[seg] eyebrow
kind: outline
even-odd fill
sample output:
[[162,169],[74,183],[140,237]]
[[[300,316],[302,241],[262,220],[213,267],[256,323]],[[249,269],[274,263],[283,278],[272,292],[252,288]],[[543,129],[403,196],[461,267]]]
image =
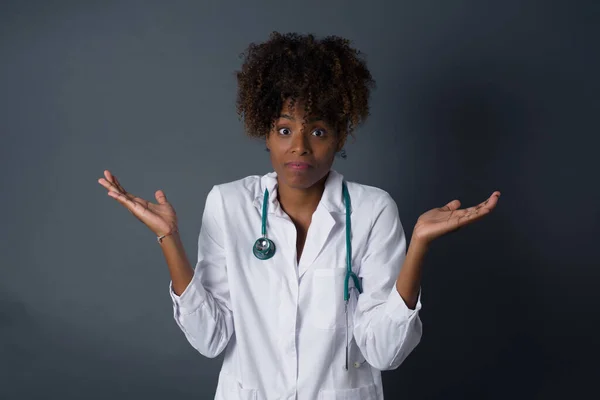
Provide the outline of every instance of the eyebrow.
[[[294,117],[287,114],[282,114],[281,113],[280,118],[283,118],[293,121],[297,120]],[[314,117],[310,119],[309,118],[308,122],[323,121],[321,117]]]

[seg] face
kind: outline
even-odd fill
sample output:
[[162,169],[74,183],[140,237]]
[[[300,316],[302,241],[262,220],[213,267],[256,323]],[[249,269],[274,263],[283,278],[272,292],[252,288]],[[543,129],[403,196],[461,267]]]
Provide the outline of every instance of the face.
[[344,140],[339,140],[338,136],[328,124],[317,116],[311,116],[303,127],[304,111],[304,104],[297,100],[293,111],[289,110],[289,101],[283,105],[280,117],[276,120],[273,128],[267,136],[266,145],[270,152],[271,161],[281,183],[297,189],[308,189],[327,175],[334,161],[335,153],[343,148]]

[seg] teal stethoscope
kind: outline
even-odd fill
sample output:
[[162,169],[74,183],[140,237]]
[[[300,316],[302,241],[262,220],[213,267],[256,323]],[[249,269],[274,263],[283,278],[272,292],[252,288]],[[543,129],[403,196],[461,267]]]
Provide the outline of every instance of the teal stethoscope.
[[[352,279],[357,290],[362,294],[362,288],[358,276],[352,271],[351,262],[351,236],[350,199],[346,183],[342,181],[342,192],[346,210],[346,273],[344,283],[344,294],[346,321],[346,360],[345,369],[348,370],[348,314],[347,310],[349,297],[349,280]],[[266,237],[266,231],[267,209],[269,192],[265,188],[262,210],[262,230],[261,228],[262,237],[257,239],[253,247],[253,253],[259,260],[266,260],[271,258],[275,253],[276,248],[274,242]],[[357,363],[354,363],[355,367],[357,367]]]

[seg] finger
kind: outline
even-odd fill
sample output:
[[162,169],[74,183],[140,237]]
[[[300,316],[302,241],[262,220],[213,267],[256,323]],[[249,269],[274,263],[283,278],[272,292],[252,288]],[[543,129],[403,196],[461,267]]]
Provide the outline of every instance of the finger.
[[120,189],[117,187],[110,181],[104,178],[101,178],[97,180],[100,184],[110,191],[112,191],[120,193]]
[[114,180],[117,186],[125,196],[126,196],[131,200],[135,200],[136,196],[132,194],[125,190],[118,180],[118,178],[117,177],[113,175]]
[[165,204],[168,202],[165,193],[161,190],[157,190],[155,193],[155,197],[158,203],[161,204]]
[[118,188],[119,187],[121,189],[122,193],[126,194],[128,193],[123,187],[118,180],[118,178],[117,177],[113,175],[114,181]]
[[[111,185],[110,186],[110,187],[117,191],[121,191],[120,190],[115,183],[113,175],[111,174],[109,170],[104,170],[104,180]],[[108,188],[110,188],[105,185],[102,186],[104,186]]]
[[501,194],[499,191],[497,191],[493,193],[488,200],[489,203],[491,203],[491,208],[495,207],[495,206],[497,203]]
[[459,200],[456,199],[448,203],[443,207],[441,209],[444,211],[452,211],[456,210],[460,207],[461,203]]
[[121,193],[131,200],[135,200],[135,196],[124,189],[118,180],[117,177],[112,174],[109,170],[105,170],[104,172],[106,179],[107,183],[108,181],[116,191]]
[[[494,192],[490,198],[476,206],[461,210],[454,210],[447,219],[447,223],[457,227],[453,229],[449,232],[455,232],[464,226],[474,222],[482,218],[491,212],[495,206],[500,195],[500,192]],[[448,203],[447,208],[450,210],[454,201],[458,202],[458,200],[454,200],[453,202]]]
[[113,192],[118,193],[125,195],[128,199],[133,200],[135,200],[135,196],[129,193],[123,193],[122,190],[111,182],[101,177],[98,181],[101,185],[105,187],[109,192]]
[[497,203],[498,199],[500,195],[500,192],[494,192],[490,197],[483,202],[474,208],[477,209],[486,209],[490,211],[494,208]]
[[475,207],[471,207],[465,210],[460,210],[460,212],[456,213],[457,221],[458,226],[464,226],[468,224],[472,223],[478,220],[489,213],[491,210],[487,208],[480,206]]
[[128,210],[134,214],[137,209],[141,207],[141,205],[131,200],[126,196],[118,192],[114,191],[110,191],[109,190],[108,195],[114,198],[127,208]]
[[114,183],[114,181],[112,173],[108,170],[104,170],[104,175],[107,181]]
[[466,209],[469,213],[478,213],[480,209],[485,209],[491,211],[497,202],[497,200],[500,196],[500,192],[494,192],[490,197],[483,202],[479,204],[476,206],[470,207]]

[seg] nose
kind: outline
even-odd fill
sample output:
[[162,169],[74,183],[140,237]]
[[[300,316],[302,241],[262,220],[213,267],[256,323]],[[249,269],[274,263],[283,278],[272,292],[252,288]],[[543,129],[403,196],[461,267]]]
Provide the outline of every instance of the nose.
[[296,154],[303,155],[307,154],[311,151],[310,147],[310,143],[307,137],[303,132],[300,132],[292,136],[291,151]]

